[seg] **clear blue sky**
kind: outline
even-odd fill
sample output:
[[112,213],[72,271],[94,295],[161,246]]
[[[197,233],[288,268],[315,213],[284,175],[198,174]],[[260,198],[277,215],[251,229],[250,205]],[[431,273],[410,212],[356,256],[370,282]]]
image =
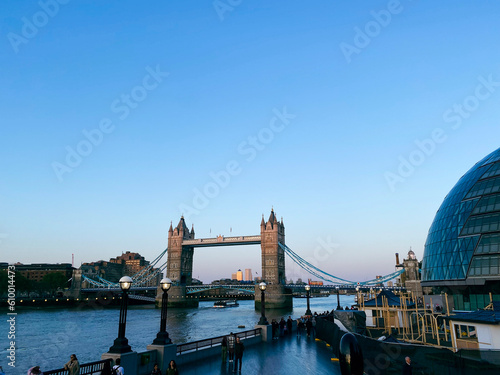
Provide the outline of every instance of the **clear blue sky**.
[[[259,234],[262,213],[267,218],[272,206],[285,223],[287,246],[334,275],[353,280],[365,280],[394,271],[394,252],[406,253],[411,246],[421,260],[428,229],[441,202],[459,178],[478,160],[499,147],[500,101],[500,4],[496,1],[248,1],[125,1],[115,2],[6,0],[0,4],[0,110],[1,116],[0,159],[2,175],[0,182],[0,260],[10,262],[70,262],[74,252],[75,264],[113,257],[134,250],[151,260],[166,247],[168,226],[184,213],[189,226],[194,223],[197,237]],[[260,247],[196,249],[194,275],[207,282],[247,267],[260,274]],[[308,277],[292,267],[287,258],[288,278]],[[210,173],[226,176],[215,183]],[[333,243],[327,251],[321,250],[321,243]]]

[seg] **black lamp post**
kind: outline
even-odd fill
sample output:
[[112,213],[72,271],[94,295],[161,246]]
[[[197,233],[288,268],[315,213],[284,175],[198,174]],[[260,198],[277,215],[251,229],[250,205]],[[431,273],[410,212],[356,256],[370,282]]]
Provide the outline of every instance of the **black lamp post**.
[[311,289],[310,285],[306,285],[305,287],[307,299],[307,307],[305,315],[307,316],[311,316],[312,314],[310,308],[310,300],[309,302],[310,296],[310,289]]
[[109,353],[126,353],[132,351],[130,345],[128,345],[128,340],[125,336],[126,322],[127,309],[128,301],[128,292],[133,282],[132,278],[128,276],[123,276],[119,281],[120,287],[122,290],[122,299],[120,311],[119,326],[118,333],[118,337],[114,341],[113,346],[109,348]]
[[339,290],[339,286],[336,286],[337,298],[337,310],[340,310],[341,309],[340,305]]
[[167,313],[168,295],[168,291],[170,288],[172,283],[169,278],[163,278],[160,283],[161,287],[163,291],[162,297],[161,316],[160,326],[160,330],[157,335],[153,342],[153,345],[166,345],[171,344],[171,340],[167,331],[166,330]]
[[261,282],[259,285],[259,289],[261,290],[261,317],[258,323],[258,325],[267,325],[269,324],[265,315],[265,291],[267,287],[266,283],[265,282]]

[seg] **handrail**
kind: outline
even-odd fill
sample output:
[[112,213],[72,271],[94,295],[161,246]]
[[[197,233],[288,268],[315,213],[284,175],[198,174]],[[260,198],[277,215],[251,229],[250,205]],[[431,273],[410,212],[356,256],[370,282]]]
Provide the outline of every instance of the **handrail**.
[[[221,344],[224,337],[227,337],[228,335],[221,336],[205,339],[187,343],[177,345],[177,354],[181,355],[186,352],[196,351],[202,349],[209,348]],[[260,328],[239,332],[234,334],[235,336],[243,339],[246,338],[260,336],[261,334],[261,328]]]
[[[112,359],[103,360],[92,362],[80,365],[80,375],[85,375],[100,374],[104,368],[104,364],[108,361],[111,367]],[[68,370],[62,368],[59,369],[51,370],[47,371],[43,371],[43,375],[68,375]]]

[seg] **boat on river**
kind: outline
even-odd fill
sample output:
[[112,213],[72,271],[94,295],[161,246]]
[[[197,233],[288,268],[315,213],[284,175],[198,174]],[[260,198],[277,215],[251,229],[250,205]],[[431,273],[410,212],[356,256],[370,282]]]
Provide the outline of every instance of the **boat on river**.
[[221,300],[215,302],[213,307],[216,308],[221,308],[238,307],[239,305],[239,303],[235,300]]

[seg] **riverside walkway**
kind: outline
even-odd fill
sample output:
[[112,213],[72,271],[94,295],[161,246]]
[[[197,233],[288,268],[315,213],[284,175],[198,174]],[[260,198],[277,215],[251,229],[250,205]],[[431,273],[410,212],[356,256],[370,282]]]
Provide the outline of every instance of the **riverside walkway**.
[[[308,338],[305,334],[298,338],[294,333],[289,336],[282,337],[278,340],[251,346],[245,348],[241,373],[243,375],[288,374],[286,375],[305,374],[324,375],[341,374],[338,362],[332,362],[333,352],[323,341],[317,341],[313,338]],[[179,368],[179,372],[183,375],[233,374],[233,363],[222,364],[220,355],[197,362],[183,365]]]

